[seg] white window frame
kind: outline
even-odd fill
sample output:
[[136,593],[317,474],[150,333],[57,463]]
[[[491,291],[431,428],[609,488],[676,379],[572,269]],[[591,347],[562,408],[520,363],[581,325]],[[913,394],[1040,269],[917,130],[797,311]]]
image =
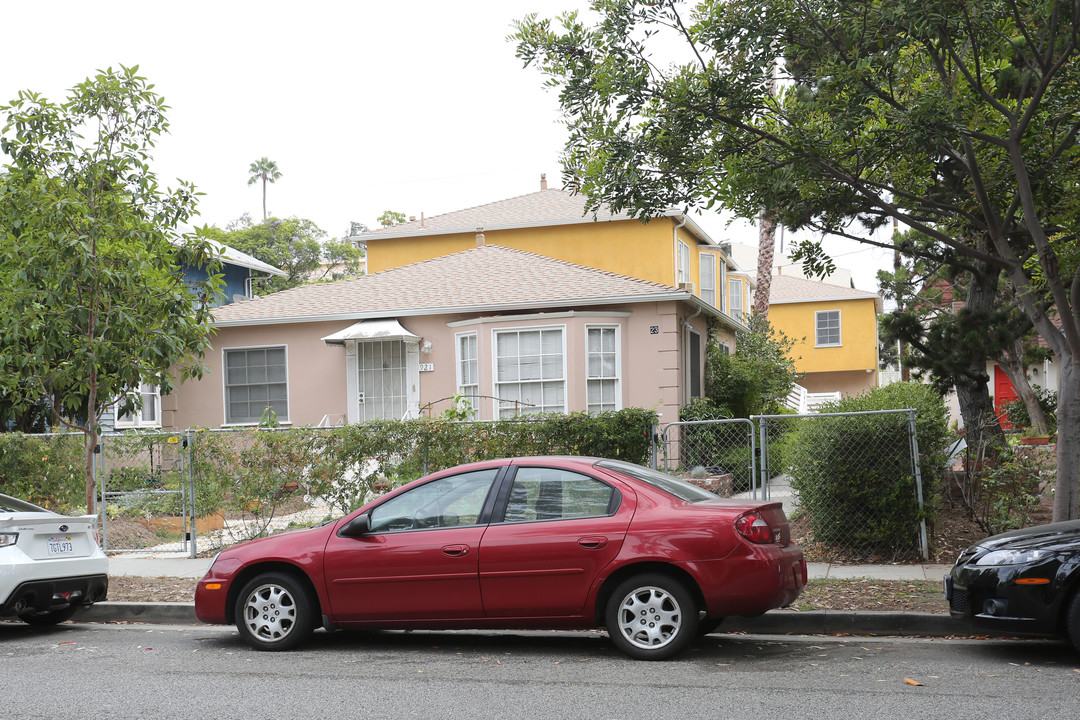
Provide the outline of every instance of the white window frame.
[[677,240],[677,284],[690,283],[690,252],[689,245],[681,240]]
[[[586,388],[585,404],[587,412],[591,413],[609,410],[617,411],[622,409],[621,357],[622,353],[621,326],[609,324],[593,324],[585,326],[585,344],[584,349]],[[602,350],[598,353],[592,353],[589,342],[592,331],[600,331],[601,341],[605,331],[613,331],[614,354],[613,375],[593,375],[590,370],[590,360],[594,354],[607,354]],[[613,400],[609,403],[603,402],[603,388],[607,385],[613,385]],[[590,402],[590,390],[595,386],[600,386],[601,401],[597,403]],[[601,368],[603,363],[601,359]]]
[[[137,394],[142,395],[142,405],[134,410],[129,414],[121,414],[121,402],[116,403],[114,407],[114,426],[118,428],[162,428],[160,387],[151,383],[141,383]],[[146,410],[148,401],[152,410],[153,419],[146,419]]]
[[[700,289],[699,297],[704,301],[717,308],[716,285],[716,274],[717,258],[715,253],[699,253],[699,267]],[[710,270],[706,274],[706,268]]]
[[[478,416],[479,402],[479,351],[478,332],[473,332],[455,334],[455,359],[457,391],[471,407],[471,416],[474,420]],[[471,358],[466,356],[464,343],[471,340],[473,354]],[[472,366],[472,377],[466,378],[469,362]],[[473,382],[465,382],[467,379]]]
[[[277,414],[277,422],[281,424],[289,424],[290,420],[288,416],[292,407],[290,394],[289,373],[289,357],[287,345],[259,345],[255,346],[246,346],[222,348],[222,365],[223,397],[224,403],[223,410],[225,426],[247,426],[258,425],[261,419],[230,420],[230,392],[228,357],[229,353],[236,352],[247,352],[255,350],[275,350],[280,349],[284,351],[285,387],[285,397],[286,417]],[[272,384],[276,385],[281,383],[261,383],[268,385]],[[247,385],[256,385],[260,383],[247,383]]]
[[728,283],[729,309],[728,315],[733,318],[741,322],[745,316],[744,293],[744,279],[736,277],[728,277]]
[[[516,414],[530,414],[545,412],[566,412],[567,404],[567,365],[566,361],[567,333],[567,325],[546,325],[493,329],[491,340],[492,393],[495,398],[493,410],[494,419],[512,417]],[[543,335],[545,331],[557,331],[560,336],[560,358],[559,367],[560,377],[532,379],[500,380],[499,351],[499,338],[503,335],[530,333],[537,332],[541,334],[541,351],[539,355],[542,375],[543,371]],[[541,396],[543,396],[544,386],[549,384],[561,386],[562,401],[561,405],[541,403],[532,407],[521,408],[515,414],[512,407],[504,407],[503,402],[512,404],[513,400],[504,400],[503,389],[511,387],[536,383],[541,384]]]
[[[842,321],[840,309],[815,311],[815,347],[838,347],[842,346]],[[822,342],[822,334],[823,330],[829,334],[825,342]],[[824,319],[828,324],[823,327],[823,316],[827,316]],[[831,337],[835,331],[835,342],[831,341]],[[832,316],[835,316],[835,325],[833,327]]]

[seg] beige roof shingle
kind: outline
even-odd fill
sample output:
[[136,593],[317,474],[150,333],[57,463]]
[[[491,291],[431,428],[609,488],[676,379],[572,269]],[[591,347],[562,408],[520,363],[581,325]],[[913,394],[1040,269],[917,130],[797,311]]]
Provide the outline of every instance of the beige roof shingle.
[[352,279],[302,286],[248,301],[223,306],[214,310],[216,326],[227,326],[484,311],[489,312],[678,299],[691,300],[692,294],[663,284],[637,279],[496,245],[485,246]]
[[[584,196],[557,189],[547,189],[532,193],[474,207],[412,221],[363,233],[353,238],[363,241],[454,232],[473,232],[480,228],[491,230],[499,228],[592,221],[592,214],[586,214],[586,201]],[[596,215],[596,220],[622,220],[631,219],[630,215],[613,213],[607,208],[602,208]]]
[[774,304],[843,300],[874,299],[880,304],[880,296],[874,293],[853,288],[794,277],[781,275],[773,275],[770,280],[769,303]]

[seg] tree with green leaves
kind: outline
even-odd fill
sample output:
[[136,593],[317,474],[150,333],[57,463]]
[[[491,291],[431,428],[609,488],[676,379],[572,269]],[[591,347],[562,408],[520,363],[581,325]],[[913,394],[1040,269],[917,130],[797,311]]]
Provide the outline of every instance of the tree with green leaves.
[[746,418],[756,414],[770,414],[778,412],[785,399],[802,376],[796,369],[794,360],[791,356],[794,340],[772,327],[764,316],[754,314],[747,317],[747,329],[736,331],[735,353],[728,354],[710,343],[705,370],[706,396],[719,407],[728,411],[732,417]]
[[[1080,125],[1080,0],[901,0],[868,3],[861,0],[706,0],[691,9],[676,0],[593,0],[597,21],[587,24],[570,12],[555,30],[550,19],[522,19],[514,36],[520,58],[547,73],[550,86],[558,89],[569,132],[564,171],[566,184],[585,192],[592,208],[603,204],[647,217],[670,205],[722,206],[745,218],[756,217],[762,207],[776,208],[783,226],[842,235],[875,245],[866,232],[898,220],[927,236],[959,263],[982,262],[1010,284],[1020,307],[1058,359],[1060,372],[1055,520],[1080,517],[1080,148],[1076,143]],[[817,243],[802,246],[803,263],[814,270],[828,263]],[[780,92],[769,92],[778,58]],[[660,36],[666,33],[681,43],[677,51]],[[1045,309],[1055,309],[1060,328]]]
[[406,222],[406,215],[400,212],[389,210],[385,210],[377,219],[381,227],[388,227]]
[[276,182],[282,175],[276,163],[265,156],[250,164],[248,184],[251,185],[261,181],[262,185],[262,194],[263,216],[264,221],[268,219],[266,199],[267,184]]
[[[141,402],[138,389],[143,382],[155,382],[167,394],[175,381],[202,375],[201,355],[211,342],[209,299],[218,295],[221,283],[213,250],[203,241],[176,230],[194,215],[197,193],[192,185],[181,182],[175,190],[159,187],[150,162],[156,140],[167,131],[166,106],[136,67],[106,70],[74,87],[65,101],[58,104],[27,90],[1,109],[6,115],[0,146],[9,159],[0,178],[0,281],[5,289],[0,299],[0,395],[19,409],[47,408],[51,424],[84,432],[87,510],[94,506],[93,460],[103,412],[117,402],[122,412],[132,412]],[[189,283],[182,272],[186,266],[208,269],[207,281]]]
[[246,215],[229,224],[226,230],[213,227],[202,228],[200,232],[207,237],[253,256],[286,272],[286,277],[272,277],[259,281],[259,289],[264,292],[274,292],[309,283],[363,275],[363,250],[347,238],[332,239],[311,220],[299,218],[271,218],[257,224]]

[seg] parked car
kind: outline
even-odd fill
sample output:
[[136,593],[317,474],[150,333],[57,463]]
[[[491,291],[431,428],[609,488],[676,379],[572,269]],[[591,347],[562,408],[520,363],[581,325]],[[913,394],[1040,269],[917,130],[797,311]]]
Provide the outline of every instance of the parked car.
[[660,659],[677,655],[698,635],[711,631],[725,615],[756,615],[794,602],[806,582],[806,564],[800,549],[791,542],[788,521],[779,502],[726,500],[662,473],[626,462],[593,458],[533,457],[487,461],[445,470],[413,482],[341,518],[321,526],[248,542],[221,552],[195,590],[196,615],[204,623],[235,624],[244,640],[258,650],[284,650],[298,646],[320,625],[332,628],[521,628],[544,629],[606,627],[615,646],[637,659]]
[[74,517],[64,516],[19,499],[0,493],[0,617],[15,616],[31,625],[52,625],[70,619],[79,607],[106,599],[108,587],[108,560],[95,539],[97,519],[92,515]]
[[992,536],[966,549],[945,578],[945,594],[952,616],[988,630],[1021,635],[1065,637],[1080,651],[1080,521],[1068,521],[1032,527]]

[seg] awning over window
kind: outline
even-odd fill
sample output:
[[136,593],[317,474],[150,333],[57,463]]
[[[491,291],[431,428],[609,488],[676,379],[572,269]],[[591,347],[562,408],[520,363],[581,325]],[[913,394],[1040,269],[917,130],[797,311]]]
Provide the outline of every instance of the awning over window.
[[375,340],[402,339],[408,341],[418,341],[420,337],[408,331],[395,319],[378,319],[361,321],[322,339],[327,345],[344,345],[347,340]]

